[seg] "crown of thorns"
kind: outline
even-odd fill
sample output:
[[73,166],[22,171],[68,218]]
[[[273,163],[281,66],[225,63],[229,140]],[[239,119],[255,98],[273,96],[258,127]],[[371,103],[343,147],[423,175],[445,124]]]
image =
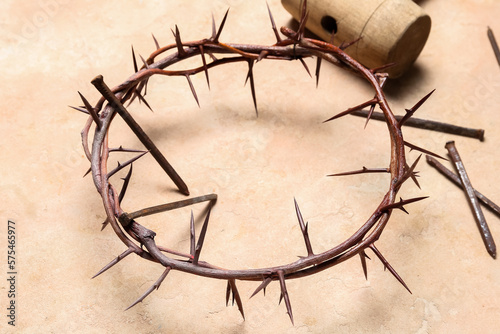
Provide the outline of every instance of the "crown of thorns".
[[[147,59],[141,58],[143,65],[138,67],[135,53],[132,47],[134,72],[125,82],[111,89],[104,82],[101,75],[91,81],[103,96],[93,106],[79,93],[84,105],[74,108],[90,115],[81,134],[84,151],[91,165],[90,170],[94,184],[103,201],[106,217],[103,228],[109,224],[126,247],[125,251],[108,264],[93,277],[98,276],[132,253],[165,267],[163,273],[153,285],[128,308],[144,300],[152,292],[158,288],[172,269],[199,276],[227,280],[226,305],[232,298],[244,318],[242,299],[237,289],[236,280],[260,282],[252,296],[265,289],[272,281],[278,281],[281,291],[280,301],[284,300],[289,317],[293,323],[292,307],[286,285],[288,280],[315,274],[356,256],[360,257],[365,277],[367,276],[366,250],[370,249],[399,282],[409,291],[408,287],[375,245],[385,228],[394,209],[406,210],[403,206],[426,198],[397,199],[397,194],[404,182],[411,178],[418,186],[415,169],[420,157],[409,166],[405,156],[405,148],[417,150],[427,154],[435,155],[404,140],[401,127],[430,96],[431,92],[406,111],[406,115],[397,118],[392,112],[383,90],[387,75],[381,72],[387,67],[368,69],[343,51],[353,43],[336,46],[331,43],[304,37],[304,32],[308,14],[306,0],[302,4],[299,26],[296,31],[286,27],[280,29],[283,38],[277,30],[271,11],[268,9],[276,43],[270,46],[224,43],[219,40],[227,17],[227,11],[218,28],[212,16],[212,33],[210,38],[189,42],[183,42],[178,28],[172,31],[176,42],[161,48],[153,35],[156,49]],[[294,262],[272,267],[241,270],[224,269],[200,259],[212,207],[218,198],[215,193],[129,212],[120,206],[132,175],[132,163],[147,153],[151,154],[172,180],[182,194],[190,195],[186,184],[123,105],[138,100],[150,108],[145,98],[149,79],[155,75],[184,77],[197,103],[198,98],[190,77],[203,72],[210,88],[209,70],[217,66],[244,61],[249,65],[246,81],[249,81],[254,105],[257,112],[253,67],[255,63],[264,60],[299,60],[309,70],[303,59],[307,57],[316,57],[316,84],[319,78],[321,65],[323,60],[352,72],[368,81],[374,92],[373,98],[329,118],[327,122],[369,107],[368,120],[377,106],[383,112],[390,139],[390,162],[387,168],[367,168],[333,175],[347,175],[367,173],[390,173],[390,180],[387,191],[374,211],[358,230],[343,242],[322,253],[315,253],[308,233],[308,224],[304,222],[299,206],[295,200],[296,214],[304,240],[307,254]],[[208,201],[208,209],[200,232],[196,238],[193,213],[190,222],[190,252],[175,251],[155,243],[155,232],[136,222],[137,218],[195,204]],[[109,148],[108,143],[111,123],[118,113],[146,147],[145,151],[123,148]],[[137,156],[108,171],[108,160],[110,153],[137,152]],[[169,70],[171,66],[193,57],[201,57],[202,66],[180,70]],[[115,173],[129,166],[129,170],[119,191],[111,182]],[[95,130],[90,144],[90,131],[94,126]]]

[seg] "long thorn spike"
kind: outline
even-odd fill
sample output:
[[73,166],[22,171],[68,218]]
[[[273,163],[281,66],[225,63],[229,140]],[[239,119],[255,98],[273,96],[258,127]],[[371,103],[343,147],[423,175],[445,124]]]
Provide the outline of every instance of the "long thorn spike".
[[390,173],[390,169],[388,168],[368,168],[364,167],[360,170],[351,171],[327,175],[328,176],[343,176],[360,174],[373,173]]
[[434,93],[435,89],[433,90],[421,99],[411,108],[406,110],[406,114],[403,117],[398,123],[400,127],[413,115],[428,98]]
[[287,312],[293,325],[294,323],[291,305],[288,293],[286,287],[284,275],[283,271],[279,270],[278,272],[279,282],[280,280],[281,294],[282,298],[284,299],[287,310]]
[[229,9],[229,7],[225,14],[223,19],[215,36],[213,42],[218,43],[219,38],[223,29],[228,15]]
[[410,294],[412,294],[411,290],[409,288],[400,276],[383,256],[380,252],[375,246],[376,245],[372,244],[369,247],[376,255],[381,261],[384,265],[384,267],[388,269],[391,273],[406,289]]
[[296,200],[295,198],[294,201],[296,213],[299,223],[304,239],[306,247],[308,253],[308,257],[314,255],[309,237],[308,232],[308,224],[304,224],[304,222],[300,209]]
[[366,280],[368,279],[367,272],[367,267],[366,260],[367,256],[364,250],[361,250],[359,254],[361,261],[364,274]]
[[192,210],[191,210],[190,229],[190,253],[194,258],[196,248],[195,243],[195,232],[194,215]]
[[207,83],[209,91],[210,89],[210,83],[208,69],[203,45],[200,45],[199,47],[200,53],[202,60],[203,67]]
[[322,58],[321,57],[317,57],[316,68],[315,74],[316,78],[316,87],[318,87],[319,83],[320,71],[322,62]]
[[279,43],[282,41],[282,40],[278,32],[273,16],[268,3],[266,0],[266,3],[268,11],[272,26],[272,29],[275,35],[278,44]]
[[157,50],[161,49],[160,48],[160,46],[157,39],[156,38],[153,33],[151,34],[155,44]]
[[377,99],[372,99],[370,100],[365,102],[361,104],[354,107],[348,109],[322,122],[325,123],[341,117],[349,114],[355,111],[360,110],[368,106],[371,106],[377,103]]
[[115,265],[127,256],[134,252],[132,248],[128,248],[128,249],[114,259],[104,267],[96,274],[91,278],[93,279],[100,275]]
[[379,210],[381,211],[385,211],[397,208],[405,212],[406,213],[408,213],[404,208],[403,206],[407,204],[413,203],[428,198],[428,196],[423,196],[425,197],[419,197],[406,200],[404,200],[400,198],[400,201],[383,207]]
[[312,76],[308,67],[304,60],[301,58],[299,58],[299,60],[303,66],[310,77],[312,78]]
[[125,310],[125,311],[131,308],[141,302],[150,294],[155,290],[159,289],[159,288],[171,269],[171,267],[166,267],[165,271],[162,274],[156,282],[140,297],[132,304],[128,307]]
[[199,108],[200,106],[199,101],[193,84],[189,75],[187,73],[185,76],[187,80],[191,91],[198,106]]
[[212,205],[210,202],[209,207],[204,224],[203,223],[202,229],[199,236],[197,246],[196,244],[195,253],[193,259],[193,264],[197,265],[203,245],[207,229],[211,211],[212,207]]
[[[245,320],[245,317],[241,297],[238,291],[235,280],[234,279],[230,279],[229,281],[228,279],[228,288],[229,288],[233,295],[233,306],[235,301],[241,314],[244,320]],[[227,305],[228,299],[226,296],[226,307]]]
[[178,53],[180,57],[184,57],[186,54],[185,49],[184,51],[183,45],[181,41],[180,33],[177,25],[176,24],[175,29],[176,29],[174,35],[178,52]]
[[250,297],[251,298],[256,295],[256,294],[262,290],[264,291],[264,295],[265,294],[265,290],[267,286],[271,283],[272,279],[271,277],[268,277],[263,280],[263,281],[257,288]]
[[135,157],[129,160],[122,164],[119,163],[117,167],[108,173],[107,176],[108,179],[119,171],[126,167],[145,155],[145,154],[150,153],[147,151],[143,153],[142,153]]
[[253,71],[254,60],[252,59],[248,61],[249,68],[247,76],[245,83],[249,80],[250,80],[250,86],[252,95],[252,99],[254,104],[254,106],[256,113],[257,118],[258,116],[257,100],[256,98],[255,85]]
[[132,174],[133,166],[133,162],[132,164],[131,162],[129,171],[124,179],[123,178],[124,182],[119,194],[118,198],[120,205],[124,197],[128,187]]
[[90,104],[86,98],[78,91],[78,93],[84,104],[86,109],[93,119],[96,124],[98,131],[101,127],[101,122],[98,115],[94,109]]
[[406,141],[404,141],[404,145],[408,147],[412,150],[416,150],[426,154],[429,155],[445,160],[449,160],[439,155],[432,152],[419,147]]
[[132,52],[133,62],[135,74],[136,73],[138,72],[138,67],[136,58],[135,53],[133,46],[133,45],[131,46]]

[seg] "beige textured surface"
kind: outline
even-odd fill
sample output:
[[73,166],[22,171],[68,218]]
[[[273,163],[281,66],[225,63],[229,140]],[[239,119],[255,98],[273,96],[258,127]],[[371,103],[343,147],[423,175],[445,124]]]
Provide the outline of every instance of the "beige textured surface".
[[[239,283],[247,317],[243,322],[236,308],[224,306],[225,283],[172,272],[159,290],[131,310],[122,311],[158,279],[162,269],[131,256],[100,277],[90,279],[100,268],[125,249],[110,229],[99,231],[105,213],[90,178],[81,178],[89,166],[81,150],[79,134],[86,117],[66,107],[79,104],[78,90],[93,102],[99,96],[89,81],[100,73],[111,86],[123,81],[132,71],[130,44],[143,56],[153,51],[152,31],[163,45],[173,40],[170,30],[178,24],[184,41],[209,37],[212,11],[219,22],[227,8],[231,8],[222,41],[269,44],[274,42],[264,1],[41,1],[2,1],[0,8],[0,62],[2,66],[0,165],[1,227],[0,332],[15,333],[6,323],[6,219],[14,220],[18,229],[17,331],[21,333],[480,333],[496,333],[500,327],[500,263],[491,259],[485,250],[462,192],[423,162],[419,166],[422,191],[408,183],[400,193],[405,198],[428,195],[431,199],[409,206],[410,216],[396,211],[378,246],[414,292],[407,293],[373,256],[366,282],[358,258],[311,277],[288,283],[296,324],[291,325],[283,305],[278,306],[279,288],[274,282],[265,294],[247,300],[257,284]],[[306,252],[292,206],[295,196],[309,225],[314,250],[322,251],[345,239],[368,217],[388,185],[386,176],[324,177],[333,172],[388,165],[388,140],[384,125],[373,121],[363,130],[364,120],[352,117],[322,125],[322,119],[373,96],[366,84],[324,63],[318,90],[298,62],[262,62],[255,69],[260,116],[255,118],[249,88],[243,86],[247,68],[239,64],[211,71],[212,89],[208,92],[203,75],[194,79],[202,106],[198,109],[184,80],[153,79],[148,96],[154,115],[141,104],[130,109],[190,186],[193,196],[215,191],[219,196],[201,258],[229,268],[264,267],[293,261]],[[389,83],[387,91],[394,110],[400,113],[432,89],[438,89],[417,116],[486,129],[485,142],[415,129],[406,129],[406,139],[443,155],[446,140],[455,140],[475,188],[500,203],[499,148],[500,73],[486,35],[487,24],[500,36],[498,1],[453,1],[419,1],[434,22],[430,38],[415,68],[403,79]],[[130,210],[182,198],[150,156],[136,164],[131,186],[123,205]],[[182,251],[188,250],[189,208],[141,221],[159,233],[157,241]],[[113,145],[141,147],[134,136],[117,122],[112,134]],[[278,25],[287,24],[290,18],[278,0],[268,0]],[[486,211],[493,235],[500,241],[500,220]],[[194,208],[200,225],[203,204]],[[411,152],[410,161],[418,156]]]

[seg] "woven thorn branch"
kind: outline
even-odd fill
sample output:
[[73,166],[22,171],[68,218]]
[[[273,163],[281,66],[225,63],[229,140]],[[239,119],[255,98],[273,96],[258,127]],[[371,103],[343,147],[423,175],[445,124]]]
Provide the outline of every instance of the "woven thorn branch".
[[[286,283],[290,280],[315,274],[356,256],[360,257],[364,275],[367,276],[366,251],[370,249],[399,282],[409,291],[408,287],[375,245],[388,223],[394,209],[400,209],[406,212],[405,205],[421,200],[426,197],[397,200],[397,194],[404,182],[411,178],[418,186],[416,168],[419,158],[409,165],[406,160],[405,149],[418,150],[427,154],[434,154],[404,140],[401,127],[427,99],[432,92],[419,101],[398,121],[392,112],[383,90],[387,75],[382,72],[385,67],[373,69],[366,68],[348,55],[344,50],[350,43],[338,47],[330,43],[304,37],[304,32],[308,14],[306,0],[301,4],[301,17],[297,31],[283,27],[278,31],[268,5],[272,28],[277,42],[271,46],[224,43],[219,40],[228,15],[227,11],[218,28],[212,16],[212,33],[210,38],[183,43],[178,27],[173,32],[175,43],[161,47],[153,35],[156,50],[146,59],[140,57],[143,65],[139,67],[134,49],[132,48],[134,72],[125,82],[111,89],[105,84],[102,75],[91,81],[103,96],[93,106],[80,94],[84,106],[72,107],[89,115],[88,119],[81,133],[84,151],[91,165],[90,170],[94,184],[102,199],[107,218],[103,224],[103,228],[109,225],[126,247],[125,251],[100,270],[94,277],[103,273],[129,255],[134,254],[164,267],[164,272],[152,286],[132,304],[129,308],[144,300],[149,294],[158,289],[170,271],[175,270],[199,276],[227,280],[226,303],[232,298],[244,319],[243,302],[236,285],[237,281],[261,281],[252,296],[265,289],[272,281],[277,281],[289,316],[293,324],[293,314]],[[151,108],[145,98],[149,78],[155,75],[184,77],[197,103],[198,98],[190,77],[201,72],[206,76],[207,83],[210,88],[209,69],[231,63],[244,62],[248,64],[247,82],[249,81],[254,104],[257,109],[253,70],[255,63],[264,60],[299,60],[309,72],[304,59],[308,57],[317,57],[315,77],[318,83],[322,60],[326,61],[364,78],[374,90],[374,98],[331,117],[327,122],[369,106],[371,113],[377,106],[384,114],[390,139],[390,162],[387,168],[364,168],[360,170],[332,175],[349,175],[367,173],[390,173],[388,190],[372,214],[358,230],[343,242],[322,253],[314,253],[308,230],[296,200],[295,207],[297,217],[305,243],[307,254],[294,262],[273,267],[243,270],[225,269],[200,259],[212,207],[218,198],[215,193],[129,212],[123,209],[121,205],[131,178],[133,162],[148,153],[152,155],[173,181],[181,193],[189,196],[189,190],[185,183],[127,110],[124,104],[136,100]],[[201,231],[196,239],[193,214],[191,216],[189,253],[176,251],[155,243],[155,232],[137,222],[137,218],[195,204],[208,201],[208,209]],[[111,122],[118,113],[145,146],[146,150],[110,148],[108,144]],[[111,153],[136,152],[136,157],[108,171],[108,159]],[[192,57],[201,57],[203,66],[181,70],[170,70],[169,67]],[[111,182],[112,175],[130,166],[120,191]],[[90,145],[90,130],[94,125],[95,131]]]

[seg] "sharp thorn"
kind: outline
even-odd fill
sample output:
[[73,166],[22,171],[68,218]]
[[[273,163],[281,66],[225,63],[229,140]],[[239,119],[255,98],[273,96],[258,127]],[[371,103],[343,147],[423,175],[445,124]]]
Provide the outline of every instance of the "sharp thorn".
[[194,215],[192,210],[191,210],[190,229],[190,255],[194,257],[196,248],[195,243],[195,230]]
[[131,162],[129,171],[124,179],[123,178],[124,182],[118,197],[119,201],[120,205],[124,197],[130,181],[132,173],[133,167],[133,162],[132,164]]
[[83,95],[78,91],[78,93],[84,104],[86,109],[93,119],[96,124],[98,130],[100,130],[101,126],[101,122],[98,115],[94,109]]
[[69,106],[67,106],[73,109],[83,113],[87,115],[90,115],[90,113],[85,109],[79,107]]
[[166,269],[155,283],[140,297],[132,304],[128,307],[125,310],[125,311],[131,308],[137,304],[141,302],[150,294],[155,290],[159,289],[159,288],[171,269],[171,267],[166,267]]
[[384,265],[384,267],[388,269],[393,275],[406,289],[410,294],[412,293],[406,284],[403,280],[389,263],[383,256],[375,246],[376,245],[372,244],[369,247],[376,255],[381,261]]
[[369,106],[373,105],[377,103],[377,99],[372,99],[370,100],[365,102],[361,104],[354,107],[348,109],[324,121],[323,123],[329,122],[330,121],[341,117],[349,114],[355,111],[360,110],[368,106]]
[[203,223],[202,229],[199,236],[197,246],[196,244],[195,253],[193,259],[193,264],[197,265],[200,255],[204,241],[207,229],[211,211],[212,207],[212,203],[210,201],[209,207],[204,224]]
[[139,54],[139,56],[141,59],[146,69],[149,69],[149,66],[145,59]]
[[408,213],[404,208],[403,206],[407,204],[413,203],[424,199],[428,198],[428,196],[423,196],[425,197],[419,197],[406,200],[404,200],[401,198],[400,197],[400,201],[380,208],[380,211],[385,211],[395,209],[395,208],[400,209],[406,213]]
[[208,69],[203,45],[200,45],[199,47],[200,53],[202,60],[204,71],[207,83],[209,89],[210,91],[210,83]]
[[316,86],[317,88],[319,83],[320,71],[321,67],[322,59],[321,57],[317,57],[316,69],[315,73],[316,79]]
[[91,169],[92,171],[91,166],[83,176],[83,178],[87,176],[91,171]]
[[155,44],[157,50],[161,49],[160,48],[160,46],[158,42],[153,33],[151,34]]
[[196,102],[198,106],[199,108],[200,106],[199,101],[194,87],[189,75],[190,74],[186,74],[185,76],[187,80],[192,93]]
[[[293,326],[294,322],[293,317],[292,310],[288,293],[286,287],[284,275],[283,271],[279,270],[277,273],[279,278],[281,290],[281,295],[285,302],[286,307],[287,311]],[[280,296],[280,300],[281,302],[281,298]]]
[[132,51],[133,60],[134,70],[136,74],[138,71],[138,67],[136,58],[135,53],[133,46],[133,44],[131,47]]
[[306,247],[308,253],[308,257],[314,255],[309,237],[308,232],[308,224],[304,224],[304,222],[300,209],[296,200],[295,198],[294,201],[296,213],[299,223],[304,239]]
[[181,41],[180,33],[177,24],[175,27],[175,34],[172,30],[172,32],[174,35],[178,52],[179,57],[183,57],[186,56],[186,53],[183,47],[183,45]]
[[268,277],[263,280],[263,281],[257,288],[250,297],[251,298],[256,295],[256,294],[262,290],[264,291],[264,296],[265,294],[265,290],[267,286],[271,283],[272,279],[271,277]]
[[367,276],[367,267],[366,260],[367,256],[364,250],[363,250],[359,252],[359,254],[361,261],[363,270],[365,277],[366,281],[368,279]]
[[250,80],[250,85],[252,96],[252,98],[257,117],[258,117],[258,113],[257,102],[256,98],[255,85],[253,71],[254,60],[253,59],[249,59],[251,60],[248,60],[249,68],[248,73],[245,81],[245,85],[247,81]]
[[145,152],[127,161],[123,164],[118,163],[118,166],[107,174],[107,177],[108,179],[122,169],[130,164],[131,164],[146,154],[150,152],[148,151]]
[[227,10],[217,32],[213,40],[213,42],[218,43],[218,41],[224,26],[228,15],[229,9]]
[[239,293],[237,289],[236,283],[234,279],[230,279],[229,281],[228,279],[228,284],[226,294],[226,306],[228,305],[229,295],[230,292],[232,292],[233,300],[232,302],[234,306],[234,301],[236,301],[236,303],[241,314],[244,320],[245,320],[245,318],[242,301]]
[[405,146],[409,147],[412,150],[416,150],[426,154],[429,155],[445,160],[447,160],[447,159],[441,156],[429,151],[419,147],[406,141],[404,141]]
[[134,252],[132,248],[128,248],[128,249],[114,259],[104,267],[96,274],[91,278],[93,279],[100,275],[115,265],[127,256]]
[[367,168],[363,166],[364,167],[360,170],[346,172],[333,174],[327,175],[328,176],[343,176],[360,174],[371,173],[390,173],[390,169],[388,168]]
[[279,43],[282,41],[282,40],[280,36],[276,27],[276,25],[271,11],[269,5],[267,1],[266,2],[266,3],[268,11],[272,26],[272,29],[275,35],[278,44]]
[[433,90],[421,99],[411,108],[410,109],[406,109],[406,114],[401,119],[398,124],[399,124],[399,128],[400,127],[413,115],[428,98],[434,93],[435,89]]

